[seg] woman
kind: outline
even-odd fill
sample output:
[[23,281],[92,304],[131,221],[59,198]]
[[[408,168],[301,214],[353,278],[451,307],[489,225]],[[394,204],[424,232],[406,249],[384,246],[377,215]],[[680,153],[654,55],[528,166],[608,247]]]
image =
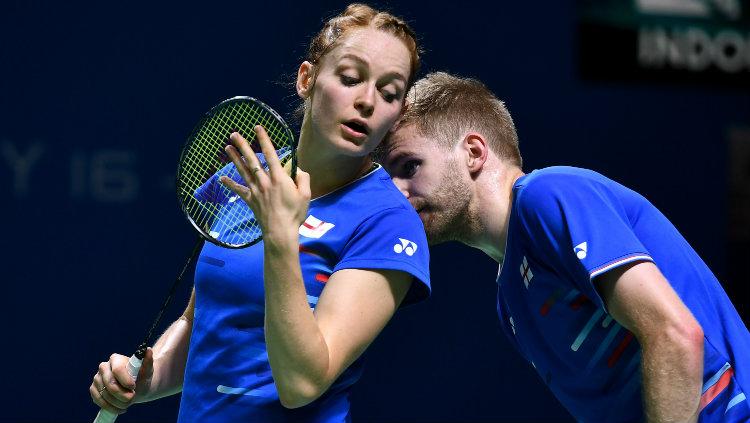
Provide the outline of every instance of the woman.
[[186,310],[148,352],[136,386],[125,372],[126,357],[116,354],[100,366],[89,391],[97,405],[120,413],[132,403],[147,401],[182,391],[179,421],[349,421],[349,390],[361,373],[360,355],[378,334],[402,302],[423,299],[429,291],[427,242],[417,214],[370,155],[399,117],[405,96],[419,64],[418,48],[412,31],[401,19],[356,3],[328,22],[311,43],[308,58],[298,69],[296,88],[305,105],[298,150],[299,168],[295,182],[281,166],[262,127],[255,128],[270,170],[263,170],[256,156],[237,132],[231,135],[232,145],[226,149],[246,183],[239,184],[225,177],[221,181],[251,206],[263,230],[263,241],[247,249],[229,250],[206,243],[196,266],[195,289]]

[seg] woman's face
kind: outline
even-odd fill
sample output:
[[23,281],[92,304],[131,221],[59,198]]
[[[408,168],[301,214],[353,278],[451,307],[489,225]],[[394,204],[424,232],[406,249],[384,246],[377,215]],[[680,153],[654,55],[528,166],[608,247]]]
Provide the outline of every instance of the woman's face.
[[364,156],[370,153],[382,140],[399,116],[410,71],[410,54],[405,44],[393,35],[373,28],[363,28],[344,35],[338,45],[325,55],[318,66],[317,73],[313,85],[311,65],[306,62],[301,66],[298,78],[298,92],[304,98],[309,98],[305,127],[311,131],[312,140],[327,140],[327,144],[315,146],[322,148],[332,148],[338,153],[350,156]]

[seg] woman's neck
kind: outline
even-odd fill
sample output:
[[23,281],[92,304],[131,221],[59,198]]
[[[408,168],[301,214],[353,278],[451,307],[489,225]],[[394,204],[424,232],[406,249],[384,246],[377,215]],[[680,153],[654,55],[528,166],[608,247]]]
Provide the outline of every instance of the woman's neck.
[[368,172],[373,167],[373,162],[371,158],[367,157],[356,157],[320,154],[319,150],[314,153],[305,148],[304,143],[301,142],[297,152],[298,164],[299,168],[310,174],[310,178],[311,198],[316,198],[329,193],[357,179]]

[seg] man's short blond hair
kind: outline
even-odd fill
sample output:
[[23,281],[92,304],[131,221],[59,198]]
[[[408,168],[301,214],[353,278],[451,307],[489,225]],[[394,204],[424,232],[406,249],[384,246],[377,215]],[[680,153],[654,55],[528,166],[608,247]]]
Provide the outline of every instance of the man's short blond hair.
[[393,130],[413,124],[420,135],[437,139],[446,147],[450,147],[468,132],[475,131],[484,137],[492,151],[499,157],[520,168],[522,164],[517,134],[513,120],[506,106],[483,84],[475,79],[457,77],[444,72],[438,72],[429,74],[415,83],[408,93],[403,115]]

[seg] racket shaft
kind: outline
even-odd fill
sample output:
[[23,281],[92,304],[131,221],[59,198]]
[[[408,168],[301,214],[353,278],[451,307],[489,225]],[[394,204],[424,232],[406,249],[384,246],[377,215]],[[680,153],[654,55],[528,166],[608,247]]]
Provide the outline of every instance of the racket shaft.
[[[136,381],[140,368],[142,364],[142,360],[136,357],[136,355],[132,355],[128,361],[127,370],[134,382]],[[104,409],[100,409],[93,423],[111,423],[115,421],[118,415],[117,414]]]

